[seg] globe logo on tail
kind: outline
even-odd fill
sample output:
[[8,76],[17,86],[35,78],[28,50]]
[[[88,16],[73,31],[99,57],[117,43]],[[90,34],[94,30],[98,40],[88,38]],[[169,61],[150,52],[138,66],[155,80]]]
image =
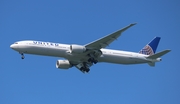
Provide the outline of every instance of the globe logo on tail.
[[152,48],[148,45],[146,45],[139,53],[147,55],[153,55],[154,53]]

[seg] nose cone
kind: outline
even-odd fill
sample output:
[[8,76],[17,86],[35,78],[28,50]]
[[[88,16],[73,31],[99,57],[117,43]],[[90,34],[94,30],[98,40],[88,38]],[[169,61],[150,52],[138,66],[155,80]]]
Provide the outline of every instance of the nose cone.
[[10,49],[11,48],[15,50],[19,47],[15,44],[11,44],[13,45],[10,45]]
[[13,50],[14,44],[13,44],[9,46],[11,47],[9,48],[12,48]]

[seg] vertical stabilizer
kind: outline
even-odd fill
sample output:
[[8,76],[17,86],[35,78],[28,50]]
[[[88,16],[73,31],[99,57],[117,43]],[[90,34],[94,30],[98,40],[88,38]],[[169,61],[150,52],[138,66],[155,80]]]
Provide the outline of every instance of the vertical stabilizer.
[[156,50],[160,40],[160,37],[155,37],[155,38],[142,49],[141,49],[139,53],[142,54],[148,55],[152,55],[155,54]]

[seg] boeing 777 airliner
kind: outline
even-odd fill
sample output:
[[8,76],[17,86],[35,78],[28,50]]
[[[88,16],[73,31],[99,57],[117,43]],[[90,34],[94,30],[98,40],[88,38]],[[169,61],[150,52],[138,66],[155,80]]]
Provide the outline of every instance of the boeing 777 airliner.
[[88,73],[90,70],[89,68],[94,64],[98,63],[99,62],[103,62],[121,64],[136,64],[147,63],[151,66],[155,66],[155,63],[161,61],[160,57],[164,55],[169,52],[171,51],[169,50],[165,50],[158,53],[155,53],[159,42],[160,41],[160,37],[156,37],[142,49],[139,53],[124,51],[119,50],[103,49],[106,47],[120,36],[122,32],[123,32],[134,25],[136,24],[134,23],[119,30],[111,34],[92,42],[85,45],[69,44],[64,44],[48,42],[29,40],[20,41],[13,43],[10,47],[21,54],[23,60],[24,58],[24,54],[33,54],[38,55],[51,56],[65,58],[64,60],[57,60],[56,64],[56,68],[64,69],[68,69],[74,66],[84,73]]

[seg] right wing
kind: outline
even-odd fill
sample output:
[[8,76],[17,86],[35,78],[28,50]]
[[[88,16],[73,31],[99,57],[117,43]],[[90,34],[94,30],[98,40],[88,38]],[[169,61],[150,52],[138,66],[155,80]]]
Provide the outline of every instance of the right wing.
[[130,24],[130,25],[123,28],[111,34],[97,40],[92,42],[85,45],[86,48],[90,49],[94,49],[98,50],[102,48],[105,48],[106,47],[120,36],[122,32],[123,32],[129,28],[135,25],[136,23],[132,24]]
[[85,73],[87,73],[91,70],[89,69],[94,63],[95,65],[98,61],[98,59],[96,58],[101,57],[99,56],[103,53],[99,50],[102,48],[105,48],[106,47],[121,35],[121,33],[128,29],[129,28],[136,24],[137,23],[131,24],[130,25],[123,28],[111,34],[97,40],[85,45],[85,46],[88,50],[84,53],[84,57],[88,57],[84,59],[82,58],[80,58],[79,61],[75,61],[69,60],[70,62],[71,63],[82,72]]

